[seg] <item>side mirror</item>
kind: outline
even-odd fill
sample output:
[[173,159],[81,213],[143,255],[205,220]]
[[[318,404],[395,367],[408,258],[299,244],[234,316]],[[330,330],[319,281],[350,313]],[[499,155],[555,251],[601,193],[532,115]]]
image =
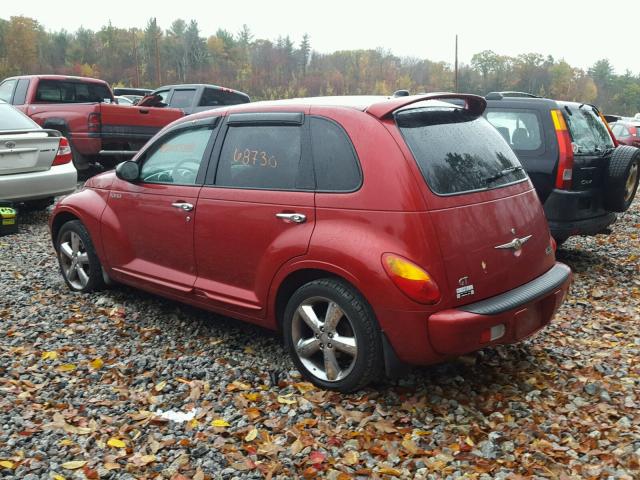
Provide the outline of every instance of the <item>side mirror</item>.
[[138,180],[140,172],[139,166],[136,162],[129,160],[120,163],[116,166],[115,171],[117,177],[128,182],[133,182]]

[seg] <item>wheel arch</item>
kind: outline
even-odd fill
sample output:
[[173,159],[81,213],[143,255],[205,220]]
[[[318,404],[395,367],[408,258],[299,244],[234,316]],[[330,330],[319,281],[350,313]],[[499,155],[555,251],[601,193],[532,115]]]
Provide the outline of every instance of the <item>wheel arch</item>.
[[70,221],[76,220],[81,221],[79,217],[73,213],[69,211],[63,211],[56,214],[53,218],[51,222],[51,237],[55,250],[56,246],[56,241],[58,234],[60,230],[64,224]]

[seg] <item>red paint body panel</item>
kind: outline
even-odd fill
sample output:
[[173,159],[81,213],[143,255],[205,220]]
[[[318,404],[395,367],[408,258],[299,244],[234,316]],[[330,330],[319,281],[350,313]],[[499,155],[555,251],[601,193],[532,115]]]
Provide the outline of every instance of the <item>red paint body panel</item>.
[[[74,211],[101,245],[98,254],[108,273],[120,281],[165,296],[271,328],[277,328],[276,299],[281,285],[297,271],[314,270],[345,279],[359,290],[372,307],[379,324],[401,361],[423,365],[483,347],[477,333],[498,323],[506,324],[506,334],[495,343],[518,341],[548,323],[567,291],[569,280],[550,293],[500,315],[474,315],[460,310],[460,306],[501,294],[526,283],[548,271],[555,263],[549,232],[537,197],[529,180],[486,191],[441,197],[431,192],[394,122],[354,108],[303,104],[247,104],[194,115],[189,120],[242,112],[298,112],[327,117],[340,124],[352,141],[361,165],[363,181],[359,190],[344,193],[239,189],[208,186],[196,187],[131,184],[115,178],[111,172],[88,181],[86,192],[69,196],[54,209],[53,216]],[[392,282],[382,266],[382,254],[393,253],[406,258],[428,272],[443,294],[436,305],[423,305],[410,299]],[[532,235],[519,252],[494,247],[528,235]],[[457,298],[456,291],[463,277],[476,288],[472,296]],[[288,223],[275,217],[277,213],[298,213],[307,216],[304,223]],[[175,201],[187,201],[195,206],[191,213],[170,207]],[[372,111],[383,117],[397,102],[376,106]]]

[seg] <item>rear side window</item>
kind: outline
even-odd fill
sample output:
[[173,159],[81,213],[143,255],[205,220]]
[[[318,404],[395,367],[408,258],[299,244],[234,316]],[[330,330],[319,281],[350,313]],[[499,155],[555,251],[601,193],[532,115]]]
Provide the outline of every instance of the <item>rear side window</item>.
[[402,111],[396,115],[396,121],[428,185],[433,192],[440,195],[456,194],[498,187],[525,179],[526,175],[515,155],[499,132],[482,117],[474,116],[459,108],[437,107],[430,107]]
[[298,176],[300,172],[302,149],[301,145],[302,135],[302,128],[298,126],[268,126],[232,126],[228,129],[221,152],[216,177],[215,184],[219,186],[246,188],[286,190],[296,189]]
[[27,91],[30,83],[29,79],[22,79],[18,81],[18,82],[14,96],[13,103],[15,105],[25,105]]
[[245,96],[232,92],[211,88],[205,88],[199,104],[199,106],[213,107],[218,106],[235,105],[249,102],[249,99]]
[[573,142],[574,154],[579,155],[587,155],[604,152],[606,150],[614,147],[613,142],[609,133],[596,111],[589,105],[582,105],[581,108],[570,105],[566,105],[562,110],[564,118]]
[[497,109],[497,110],[489,111],[486,115],[487,120],[494,126],[512,148],[516,150],[527,151],[532,151],[540,149],[543,143],[541,136],[540,122],[538,116],[534,111]]
[[195,89],[190,89],[188,90],[184,89],[180,90],[176,89],[173,93],[170,105],[174,108],[186,108],[192,105],[195,94]]
[[46,103],[77,103],[112,102],[112,96],[110,91],[107,86],[102,84],[52,80],[41,80],[38,84],[36,95],[36,101]]
[[312,152],[313,156],[317,190],[324,191],[354,191],[361,185],[361,173],[353,145],[344,130],[337,124],[329,120],[315,117],[310,119]]
[[7,80],[0,85],[0,100],[4,101],[11,104],[11,100],[15,85],[16,85],[16,80]]

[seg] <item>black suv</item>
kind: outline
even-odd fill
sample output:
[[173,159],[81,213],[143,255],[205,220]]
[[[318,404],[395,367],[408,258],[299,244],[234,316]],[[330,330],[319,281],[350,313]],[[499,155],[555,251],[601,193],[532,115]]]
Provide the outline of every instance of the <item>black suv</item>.
[[519,92],[492,92],[485,97],[487,101],[486,118],[501,134],[515,152],[531,179],[542,203],[552,234],[558,243],[563,243],[571,235],[591,235],[608,232],[607,227],[616,220],[616,212],[625,212],[633,201],[638,185],[638,167],[640,160],[640,150],[629,146],[618,146],[606,122],[596,107],[586,104],[553,100]]

